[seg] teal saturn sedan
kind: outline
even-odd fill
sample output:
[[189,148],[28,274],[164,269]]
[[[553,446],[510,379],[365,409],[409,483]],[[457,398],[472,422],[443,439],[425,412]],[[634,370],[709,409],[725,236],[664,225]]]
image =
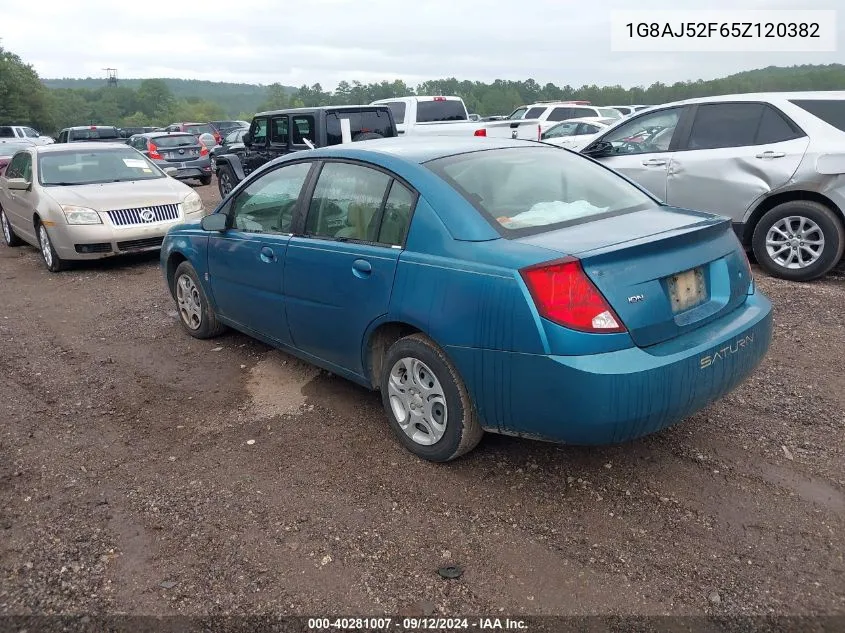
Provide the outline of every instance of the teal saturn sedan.
[[767,353],[772,333],[771,304],[755,286],[746,256],[726,217],[665,206],[631,181],[587,157],[537,142],[469,137],[414,137],[368,141],[298,152],[271,162],[247,177],[208,217],[170,229],[161,248],[161,266],[186,331],[196,338],[214,337],[231,327],[380,393],[387,419],[397,438],[413,453],[430,461],[447,461],[474,449],[485,431],[584,445],[624,442],[674,425],[730,391],[747,378]]

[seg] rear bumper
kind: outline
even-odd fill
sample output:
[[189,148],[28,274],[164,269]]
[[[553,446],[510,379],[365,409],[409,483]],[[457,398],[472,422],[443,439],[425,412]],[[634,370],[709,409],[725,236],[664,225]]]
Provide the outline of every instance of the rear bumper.
[[208,177],[212,175],[211,162],[208,156],[196,159],[189,159],[185,161],[178,161],[158,160],[154,161],[161,169],[170,168],[176,168],[177,172],[172,176],[177,179],[191,179],[204,177]]
[[729,392],[746,379],[763,359],[769,347],[772,331],[771,303],[758,293],[749,297],[744,306],[686,336],[647,349],[633,348],[600,354],[577,356],[536,355],[464,348],[445,348],[466,382],[484,426],[488,430],[574,444],[593,445],[620,443],[655,432],[681,421]]

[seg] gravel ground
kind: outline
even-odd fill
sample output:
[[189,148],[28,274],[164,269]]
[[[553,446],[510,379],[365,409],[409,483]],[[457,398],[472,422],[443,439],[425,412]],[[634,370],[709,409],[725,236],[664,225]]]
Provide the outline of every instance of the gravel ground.
[[[90,264],[59,275],[46,273],[34,248],[0,249],[0,368],[4,376],[0,415],[0,614],[64,613],[195,614],[281,613],[320,614],[845,614],[845,321],[845,276],[838,274],[812,284],[794,285],[756,273],[759,286],[777,306],[772,352],[754,376],[728,397],[666,432],[621,446],[587,450],[490,435],[469,456],[445,466],[425,463],[407,454],[391,436],[376,395],[234,332],[212,341],[195,341],[183,333],[153,255]],[[444,581],[435,571],[448,563],[463,567],[462,577]],[[217,201],[216,184],[198,188],[209,205]]]

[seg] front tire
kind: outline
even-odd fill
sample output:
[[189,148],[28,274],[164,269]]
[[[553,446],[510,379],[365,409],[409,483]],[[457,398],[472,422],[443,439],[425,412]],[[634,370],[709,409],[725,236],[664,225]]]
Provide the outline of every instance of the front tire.
[[14,247],[21,246],[23,242],[14,232],[4,210],[0,207],[0,224],[5,242],[8,247]]
[[793,281],[809,281],[823,276],[839,262],[845,248],[845,227],[835,213],[817,201],[797,200],[777,205],[767,212],[756,225],[752,239],[752,247],[758,263],[773,276]]
[[237,184],[234,172],[230,166],[225,164],[219,166],[217,171],[218,187],[221,198],[225,198]]
[[60,258],[56,252],[53,246],[46,227],[43,223],[39,222],[37,225],[36,230],[38,237],[40,251],[45,265],[50,272],[59,272],[69,268],[69,262]]
[[194,268],[189,262],[184,261],[177,267],[172,280],[173,295],[177,303],[177,309],[182,327],[192,336],[198,339],[208,339],[219,335],[225,331],[226,327],[218,321],[205,293]]
[[399,440],[409,451],[426,460],[434,462],[450,461],[472,450],[482,438],[483,432],[468,393],[457,371],[441,349],[430,339],[422,334],[415,334],[399,340],[390,347],[384,359],[380,385],[383,404],[391,427]]

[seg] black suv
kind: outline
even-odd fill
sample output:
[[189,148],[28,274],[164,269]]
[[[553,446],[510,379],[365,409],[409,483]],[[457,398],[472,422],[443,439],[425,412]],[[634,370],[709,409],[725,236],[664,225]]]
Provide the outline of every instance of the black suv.
[[342,121],[349,120],[349,137],[352,142],[397,136],[396,126],[388,106],[369,105],[365,106],[336,106],[289,109],[257,113],[253,118],[249,131],[243,138],[243,149],[237,152],[218,154],[214,158],[220,193],[223,198],[241,181],[254,170],[268,162],[283,155],[296,151],[339,144],[343,142]]

